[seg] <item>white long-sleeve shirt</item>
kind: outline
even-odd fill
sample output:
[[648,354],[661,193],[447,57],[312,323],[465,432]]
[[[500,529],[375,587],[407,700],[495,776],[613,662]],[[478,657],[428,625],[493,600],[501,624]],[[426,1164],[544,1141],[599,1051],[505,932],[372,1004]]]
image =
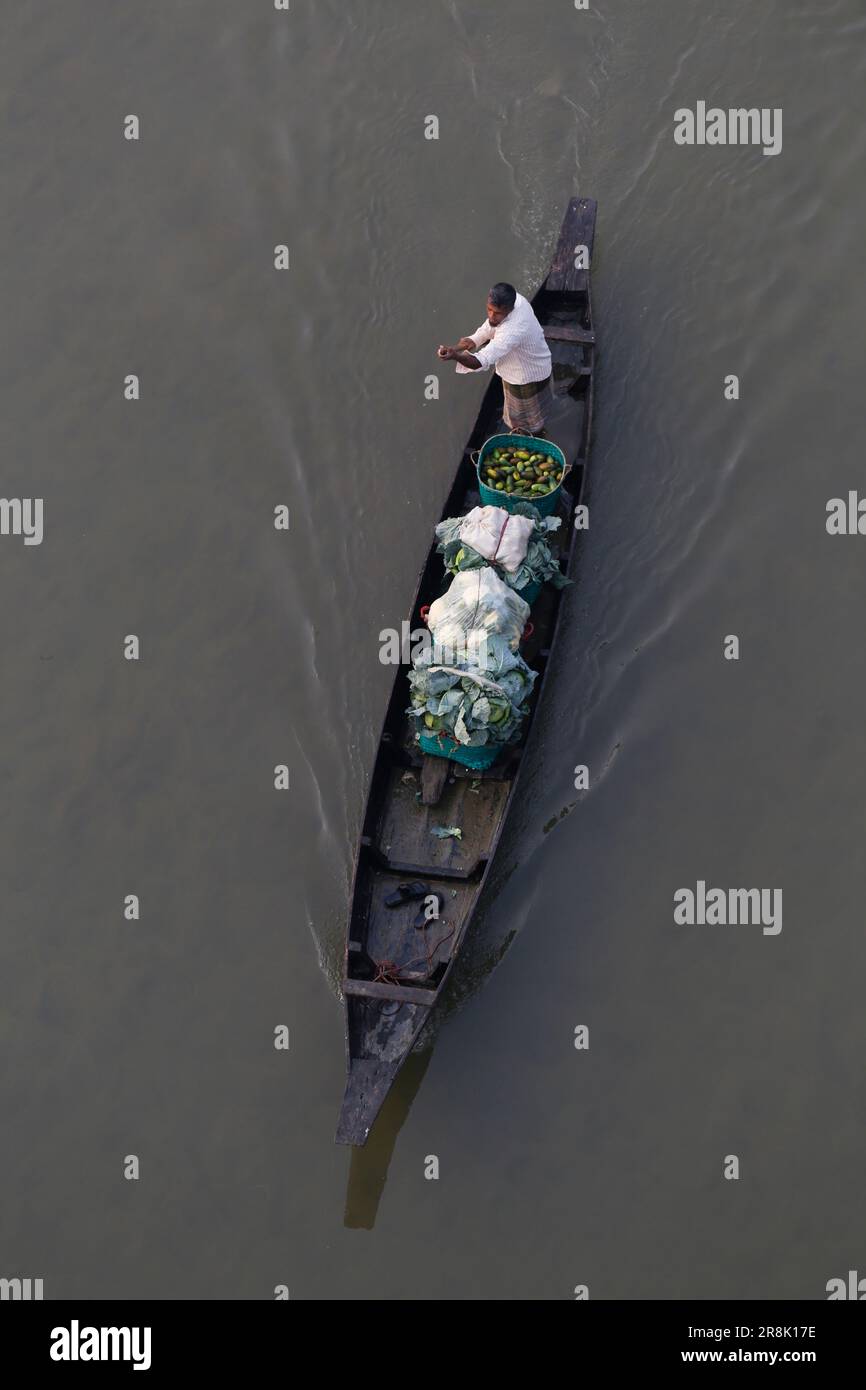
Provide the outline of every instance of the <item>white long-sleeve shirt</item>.
[[498,327],[492,328],[486,320],[471,336],[477,349],[474,353],[485,370],[495,365],[497,375],[510,384],[519,385],[545,380],[552,372],[552,359],[542,329],[528,300],[518,293],[514,307]]

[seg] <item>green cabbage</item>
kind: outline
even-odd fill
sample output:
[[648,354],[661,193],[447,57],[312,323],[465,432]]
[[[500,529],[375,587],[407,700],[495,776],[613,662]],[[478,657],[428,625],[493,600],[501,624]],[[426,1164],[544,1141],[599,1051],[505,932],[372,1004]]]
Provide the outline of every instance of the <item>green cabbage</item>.
[[459,664],[445,669],[438,665],[439,657],[434,648],[418,654],[408,675],[411,691],[411,702],[406,712],[416,719],[418,733],[431,732],[424,716],[431,715],[436,721],[436,730],[466,746],[513,743],[518,739],[521,725],[528,712],[528,703],[537,675],[509,646],[504,637],[488,637],[484,669]]

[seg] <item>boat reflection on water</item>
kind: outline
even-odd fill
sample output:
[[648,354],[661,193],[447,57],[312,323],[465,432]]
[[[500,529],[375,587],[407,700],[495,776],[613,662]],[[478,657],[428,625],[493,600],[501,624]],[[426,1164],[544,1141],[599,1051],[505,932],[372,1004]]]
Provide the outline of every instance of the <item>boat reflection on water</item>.
[[[439,1031],[449,1018],[469,1001],[501,961],[518,933],[517,928],[509,926],[500,939],[488,940],[483,918],[468,941],[445,995],[419,1041],[418,1050],[412,1052],[399,1073],[372,1127],[365,1146],[352,1146],[343,1225],[351,1229],[373,1230],[397,1139],[421,1087],[432,1058]],[[500,876],[499,887],[509,879],[517,865],[513,864]]]
[[433,1039],[423,1052],[412,1053],[403,1066],[382,1107],[365,1145],[352,1147],[343,1226],[353,1229],[373,1229],[396,1141],[418,1092],[432,1057]]

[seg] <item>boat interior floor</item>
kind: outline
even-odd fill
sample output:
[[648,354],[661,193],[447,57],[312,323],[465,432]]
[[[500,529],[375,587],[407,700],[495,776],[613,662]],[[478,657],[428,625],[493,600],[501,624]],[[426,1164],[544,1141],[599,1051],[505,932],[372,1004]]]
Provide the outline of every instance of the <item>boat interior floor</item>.
[[463,923],[471,912],[478,892],[478,881],[440,878],[432,868],[423,874],[430,895],[441,894],[442,904],[439,915],[421,924],[418,919],[423,917],[425,900],[409,902],[395,908],[387,908],[385,900],[406,876],[378,871],[368,876],[369,897],[366,940],[349,950],[352,978],[405,985],[434,987],[458,943]]

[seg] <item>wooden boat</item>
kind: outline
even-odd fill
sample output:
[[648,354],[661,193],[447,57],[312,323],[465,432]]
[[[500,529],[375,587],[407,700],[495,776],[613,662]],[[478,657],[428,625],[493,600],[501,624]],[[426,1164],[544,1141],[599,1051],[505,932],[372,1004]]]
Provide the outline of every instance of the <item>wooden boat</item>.
[[[406,665],[398,667],[377,753],[356,858],[343,978],[348,1076],[335,1142],[362,1145],[399,1071],[429,1019],[451,971],[481,896],[510,806],[518,788],[526,744],[543,690],[568,592],[546,585],[532,608],[533,634],[521,644],[521,655],[539,674],[519,745],[504,751],[490,769],[480,773],[443,758],[422,755],[414,738],[414,722],[405,713],[409,697]],[[572,521],[585,486],[592,419],[595,348],[589,270],[596,220],[596,201],[579,197],[569,203],[551,268],[531,302],[553,352],[555,411],[547,429],[573,465],[560,502],[560,564],[566,573],[572,570],[579,533]],[[459,516],[480,503],[473,453],[500,428],[502,387],[495,375],[485,392],[481,409],[440,516]],[[384,902],[403,883],[419,881],[445,900],[440,917],[421,929],[414,925],[420,902],[389,909]],[[433,544],[422,572],[411,612],[411,630],[421,628],[421,611],[447,587],[443,563]],[[435,826],[460,826],[463,839],[438,839],[430,833]]]

